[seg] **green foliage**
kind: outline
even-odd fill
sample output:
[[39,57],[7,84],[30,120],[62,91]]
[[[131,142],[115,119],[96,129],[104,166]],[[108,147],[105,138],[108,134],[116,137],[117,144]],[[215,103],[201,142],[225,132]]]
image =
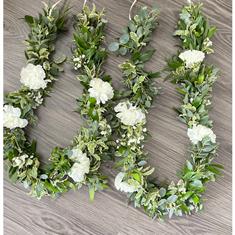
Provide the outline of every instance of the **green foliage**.
[[201,9],[203,5],[204,4],[200,3],[198,4],[194,4],[187,6],[185,6],[182,10],[180,15],[180,19],[178,23],[178,29],[175,31],[174,35],[178,36],[181,38],[183,47],[185,49],[193,49],[202,51],[209,54],[213,52],[212,45],[213,44],[209,43],[209,39],[213,36],[216,31],[216,27],[212,26],[210,26],[208,21],[204,15],[202,15]]
[[123,73],[124,77],[124,83],[128,89],[130,89],[131,93],[129,97],[132,102],[136,104],[142,109],[147,110],[152,105],[153,99],[156,95],[158,91],[157,90],[154,79],[159,77],[161,75],[159,73],[147,72],[144,68],[144,64],[149,61],[152,57],[155,51],[154,49],[150,49],[146,50],[144,49],[148,44],[150,40],[150,36],[157,24],[157,18],[159,13],[158,9],[148,10],[147,6],[143,6],[140,10],[138,14],[130,21],[128,27],[124,30],[124,34],[120,37],[118,42],[114,42],[109,45],[110,51],[118,51],[119,54],[123,55],[130,54],[130,59],[121,64],[120,67]]
[[132,53],[136,51],[140,51],[142,48],[146,46],[150,39],[150,36],[152,32],[155,28],[157,23],[157,18],[159,14],[159,10],[158,9],[154,9],[150,11],[148,10],[146,6],[144,6],[139,10],[138,14],[134,16],[134,18],[130,21],[128,26],[123,30],[124,34],[120,37],[118,42],[114,42],[109,45],[109,50],[115,52],[113,51],[120,53],[118,54],[124,55],[128,53]]

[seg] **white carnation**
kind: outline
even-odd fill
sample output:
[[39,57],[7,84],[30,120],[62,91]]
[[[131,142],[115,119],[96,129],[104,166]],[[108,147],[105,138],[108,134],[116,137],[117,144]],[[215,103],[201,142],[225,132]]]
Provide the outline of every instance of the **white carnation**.
[[20,128],[24,128],[28,123],[29,122],[25,119],[20,118],[21,114],[21,110],[10,105],[4,105],[3,112],[3,126],[7,128],[12,129],[19,127]]
[[187,134],[190,139],[190,140],[193,144],[197,144],[199,142],[203,140],[203,138],[208,137],[209,137],[212,143],[215,143],[216,141],[216,136],[211,129],[205,126],[201,125],[194,125],[193,128],[189,128],[187,132]]
[[125,178],[125,173],[121,172],[120,173],[119,172],[115,178],[115,184],[114,182],[116,189],[117,187],[117,190],[127,193],[132,193],[138,191],[139,187],[140,189],[140,184],[136,181],[134,180],[133,179],[131,183],[126,181],[123,181],[124,176]]
[[88,89],[90,96],[95,98],[98,104],[100,104],[100,102],[104,104],[109,100],[112,99],[114,94],[112,86],[107,82],[105,82],[102,80],[98,78],[97,78],[90,80],[90,87],[92,87]]
[[185,62],[186,66],[186,68],[192,68],[195,64],[200,63],[204,60],[205,56],[204,52],[196,50],[189,50],[182,52],[179,56],[179,58]]
[[69,158],[71,159],[75,162],[71,168],[68,174],[75,182],[81,182],[84,180],[86,172],[87,173],[89,173],[90,165],[90,161],[85,152],[84,154],[80,149],[76,148],[75,148],[73,149],[72,150],[72,156]]
[[42,66],[40,65],[36,65],[29,63],[26,67],[22,68],[20,76],[21,76],[20,81],[23,84],[30,89],[36,90],[42,88],[42,89],[46,88],[48,80],[44,80],[46,76],[45,72]]
[[134,106],[129,102],[120,102],[114,109],[116,113],[117,111],[117,115],[116,115],[121,121],[124,125],[128,125],[133,126],[141,122],[144,122],[145,120],[145,115],[141,109]]

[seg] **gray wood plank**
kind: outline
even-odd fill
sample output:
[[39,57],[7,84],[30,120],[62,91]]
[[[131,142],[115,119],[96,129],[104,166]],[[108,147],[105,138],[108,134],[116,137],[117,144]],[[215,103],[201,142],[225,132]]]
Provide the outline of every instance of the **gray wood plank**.
[[[173,234],[180,235],[186,234],[215,235],[226,235],[231,234],[231,202],[232,198],[231,187],[232,164],[231,145],[231,119],[232,69],[231,30],[232,0],[204,0],[204,10],[211,22],[219,28],[214,41],[215,54],[209,56],[208,62],[217,65],[221,70],[221,76],[214,86],[213,95],[213,108],[210,113],[214,123],[214,129],[220,145],[216,162],[221,163],[225,166],[224,174],[214,183],[209,184],[205,197],[205,210],[199,214],[187,217],[173,219],[164,223],[150,220],[142,211],[138,210],[127,204],[126,196],[115,190],[113,186],[113,182],[116,172],[112,168],[112,163],[108,163],[101,168],[110,178],[110,188],[97,194],[94,203],[89,203],[87,190],[84,188],[78,192],[70,192],[55,200],[45,198],[40,201],[29,197],[21,186],[12,184],[5,175],[4,180],[4,226],[5,234],[10,235],[74,234],[131,235]],[[156,167],[156,176],[161,180],[177,180],[176,172],[180,170],[185,161],[188,142],[186,134],[186,127],[178,121],[175,113],[171,108],[178,105],[180,101],[173,85],[159,81],[159,85],[162,89],[148,117],[148,125],[152,136],[146,144],[146,148],[150,154],[149,162]],[[66,146],[83,123],[78,113],[73,112],[76,106],[75,98],[81,94],[82,90],[71,69],[70,65],[65,65],[65,72],[56,83],[51,97],[47,98],[45,107],[41,107],[38,112],[39,122],[37,126],[29,131],[30,136],[37,139],[39,152],[43,157],[42,161],[46,161],[53,146]],[[14,90],[19,88],[19,74],[21,69],[25,64],[23,40],[27,37],[28,30],[26,24],[20,19],[26,14],[36,15],[42,6],[41,1],[29,0],[4,0],[4,93]],[[179,11],[182,4],[182,0],[147,0],[138,1],[137,7],[144,4],[151,5],[156,2],[161,9],[160,24],[153,36],[151,46],[157,50],[152,60],[147,67],[152,70],[161,70],[165,65],[165,59],[175,53],[177,41],[172,35],[177,21]],[[120,35],[122,28],[128,23],[128,11],[132,1],[120,0],[96,0],[97,8],[106,8],[107,18],[109,22],[107,29],[106,45]],[[114,78],[114,85],[117,89],[121,84],[121,74],[117,66],[124,59],[111,54],[105,67],[106,71]],[[71,26],[69,32],[58,41],[57,46],[63,53],[70,55],[72,28]],[[78,13],[82,6],[82,1],[71,0],[73,13]]]

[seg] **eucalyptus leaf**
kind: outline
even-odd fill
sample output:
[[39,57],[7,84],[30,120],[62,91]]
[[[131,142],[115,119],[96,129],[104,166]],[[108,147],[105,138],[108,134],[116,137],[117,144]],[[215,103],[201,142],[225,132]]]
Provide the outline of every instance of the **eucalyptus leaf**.
[[123,34],[120,38],[119,40],[120,44],[126,44],[129,40],[129,34],[127,33],[125,34]]
[[119,43],[117,42],[111,42],[113,43],[109,44],[108,49],[112,52],[114,52],[118,50],[119,48]]

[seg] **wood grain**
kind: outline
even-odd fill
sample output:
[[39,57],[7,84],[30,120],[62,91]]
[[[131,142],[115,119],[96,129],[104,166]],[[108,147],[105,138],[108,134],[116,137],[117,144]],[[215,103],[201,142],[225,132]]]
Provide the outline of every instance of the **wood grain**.
[[[138,210],[127,204],[126,196],[115,190],[112,183],[116,173],[112,168],[112,163],[108,163],[101,168],[110,178],[110,188],[97,194],[94,203],[89,203],[87,189],[83,188],[78,192],[70,192],[55,200],[45,198],[40,201],[29,197],[21,186],[10,183],[6,175],[4,183],[4,230],[6,235],[38,235],[47,234],[76,235],[80,234],[113,235],[150,235],[154,234],[181,235],[226,235],[231,234],[231,202],[232,198],[231,187],[232,162],[231,147],[231,103],[232,83],[231,76],[232,72],[231,27],[232,4],[231,0],[204,0],[204,10],[213,25],[217,25],[218,31],[213,41],[215,50],[215,54],[209,56],[208,62],[217,65],[221,70],[221,76],[214,86],[213,95],[213,108],[210,113],[214,123],[214,129],[220,145],[216,162],[221,163],[225,166],[224,174],[214,183],[209,184],[205,197],[205,210],[199,214],[187,217],[177,218],[162,223],[149,219],[142,211]],[[166,82],[157,81],[162,89],[148,117],[148,124],[152,136],[146,144],[146,148],[150,154],[149,162],[156,167],[156,176],[161,180],[177,180],[176,171],[180,170],[186,159],[188,142],[186,135],[186,127],[178,121],[172,107],[177,106],[180,102],[174,86]],[[65,72],[56,83],[51,97],[47,99],[45,107],[41,107],[38,112],[39,122],[37,126],[29,131],[30,136],[37,139],[39,152],[43,157],[42,161],[46,161],[53,146],[66,146],[83,123],[78,113],[73,112],[76,106],[75,98],[81,94],[82,90],[68,63],[65,67]],[[19,88],[19,72],[25,64],[23,40],[27,37],[28,28],[21,18],[26,14],[36,15],[42,5],[40,1],[30,0],[4,0],[4,82],[4,93],[14,90]],[[156,2],[161,10],[160,24],[153,36],[151,46],[157,50],[152,60],[147,67],[152,70],[161,70],[165,65],[165,59],[175,53],[178,41],[171,36],[177,21],[179,11],[182,5],[182,0],[143,0],[138,2],[137,6],[145,4],[150,6]],[[122,28],[128,23],[128,11],[132,1],[120,0],[98,0],[93,2],[100,8],[105,7],[109,23],[107,29],[106,45],[120,35]],[[111,54],[105,67],[106,71],[114,78],[114,85],[117,89],[121,84],[121,74],[117,66],[124,59]],[[57,46],[61,53],[70,54],[72,26],[69,31],[58,41]],[[82,1],[71,0],[73,14],[81,11]]]

